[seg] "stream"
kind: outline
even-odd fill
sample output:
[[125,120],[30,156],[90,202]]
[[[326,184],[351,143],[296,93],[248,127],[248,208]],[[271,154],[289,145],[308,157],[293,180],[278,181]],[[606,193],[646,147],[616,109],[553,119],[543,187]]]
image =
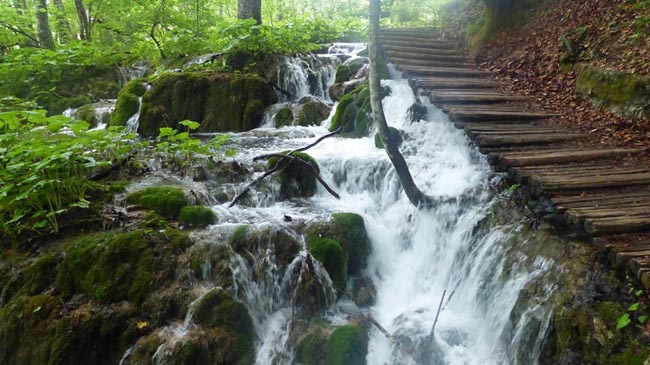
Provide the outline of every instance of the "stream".
[[[443,112],[422,100],[428,111],[424,120],[411,122],[407,110],[418,98],[399,73],[391,70],[392,79],[382,81],[392,92],[382,101],[389,125],[400,130],[405,137],[401,148],[415,181],[423,192],[444,202],[430,209],[416,209],[408,202],[384,150],[374,146],[374,132],[367,138],[328,138],[307,152],[318,161],[323,178],[342,196],[337,200],[321,187],[313,198],[277,201],[277,186],[267,181],[253,189],[246,201],[232,208],[226,203],[212,202],[220,222],[193,236],[199,244],[210,245],[216,237],[228,237],[242,223],[256,228],[279,227],[302,242],[302,250],[284,270],[267,247],[252,253],[256,258],[256,268],[240,255],[231,260],[233,275],[233,295],[246,305],[252,317],[256,335],[256,365],[294,364],[292,336],[292,293],[301,278],[293,276],[311,258],[297,227],[313,221],[322,220],[337,212],[353,212],[362,216],[372,245],[366,275],[373,281],[377,291],[376,303],[370,307],[358,307],[346,297],[336,298],[327,273],[317,264],[318,276],[330,305],[319,319],[331,325],[345,325],[351,316],[361,314],[372,317],[391,335],[390,340],[375,326],[370,327],[366,364],[536,364],[549,327],[551,309],[546,304],[556,289],[549,278],[557,268],[556,261],[536,254],[529,246],[542,245],[526,228],[526,222],[513,211],[502,211],[503,194],[496,193],[493,186],[500,179],[491,173],[485,158],[469,142],[462,130],[456,129]],[[253,166],[253,156],[300,147],[327,133],[331,116],[319,126],[274,128],[268,117],[263,127],[247,132],[231,135],[238,152],[234,160]],[[314,70],[315,62],[288,58],[289,78],[282,86],[300,96],[311,95],[328,102],[327,86],[332,83],[336,64],[332,55],[320,70]],[[192,327],[191,305],[185,321],[163,330],[167,343],[160,346],[154,358],[156,364],[165,364],[165,350]],[[213,197],[215,185],[193,183],[193,188]],[[231,194],[242,187],[219,186]],[[197,286],[198,296],[208,291],[210,287]],[[360,47],[337,47],[339,52]]]

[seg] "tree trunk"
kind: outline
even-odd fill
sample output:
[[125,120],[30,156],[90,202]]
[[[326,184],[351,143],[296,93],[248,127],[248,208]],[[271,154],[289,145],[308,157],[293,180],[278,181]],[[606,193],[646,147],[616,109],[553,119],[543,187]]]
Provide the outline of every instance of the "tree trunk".
[[39,42],[40,47],[44,48],[53,49],[55,48],[55,45],[49,23],[49,17],[47,7],[47,0],[37,0],[36,5],[37,34]]
[[89,17],[82,0],[74,0],[79,24],[79,38],[83,40],[90,40],[91,38]]
[[72,40],[72,35],[73,33],[69,22],[66,16],[64,6],[62,0],[53,0],[54,3],[57,9],[56,15],[57,25],[57,29],[61,40],[66,42]]
[[505,21],[511,13],[512,9],[516,2],[516,0],[483,0],[486,7],[486,27],[488,32],[492,32],[498,29]]
[[238,19],[247,19],[251,18],[255,19],[255,20],[258,25],[262,23],[261,18],[261,0],[238,0]]
[[417,207],[426,206],[430,205],[431,199],[421,192],[414,182],[404,158],[397,147],[393,135],[390,131],[382,108],[381,95],[380,78],[378,70],[378,62],[380,58],[379,41],[379,22],[381,10],[380,8],[381,0],[370,0],[369,45],[369,55],[370,59],[369,70],[369,84],[371,105],[373,118],[385,147],[386,152],[394,167],[406,194],[410,202]]

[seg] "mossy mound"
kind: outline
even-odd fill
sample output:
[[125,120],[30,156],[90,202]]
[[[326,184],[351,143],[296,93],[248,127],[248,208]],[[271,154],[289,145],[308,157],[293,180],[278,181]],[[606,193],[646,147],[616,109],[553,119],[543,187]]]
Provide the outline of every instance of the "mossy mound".
[[331,238],[340,244],[347,258],[347,267],[349,275],[357,275],[365,268],[371,247],[363,219],[360,215],[352,213],[337,213],[332,215],[332,220],[328,222],[313,224],[307,228],[307,235],[306,239],[308,243],[320,238]]
[[326,365],[329,352],[329,332],[321,327],[315,326],[297,343],[295,350],[295,360],[299,363],[305,365]]
[[[389,130],[391,135],[397,146],[398,147],[402,144],[403,140],[402,136],[399,130],[393,127],[389,127]],[[374,139],[375,146],[382,149],[385,147],[383,141],[382,141],[380,133],[376,133]]]
[[329,343],[330,350],[328,358],[328,364],[335,365],[364,365],[366,356],[368,349],[367,347],[368,343],[367,337],[363,329],[358,326],[349,325],[340,327],[333,331],[330,336]]
[[139,133],[146,136],[157,136],[161,127],[177,128],[180,121],[187,120],[199,121],[200,126],[195,132],[237,132],[250,130],[259,126],[263,118],[263,111],[278,100],[271,85],[255,74],[221,73],[184,72],[182,73],[165,73],[153,81],[151,89],[143,96],[139,126]]
[[235,230],[230,239],[230,244],[234,251],[238,253],[244,257],[249,258],[248,252],[258,252],[261,250],[265,250],[270,248],[275,256],[276,263],[281,266],[288,265],[301,250],[301,245],[295,238],[284,231],[279,229],[266,228],[259,230],[253,230],[249,225],[242,225]]
[[162,283],[172,278],[174,269],[170,262],[175,253],[183,250],[189,246],[189,239],[179,231],[169,228],[158,230],[143,229],[125,233],[111,232],[87,236],[67,244],[63,261],[56,266],[56,285],[64,295],[71,296],[77,293],[82,293],[102,302],[111,302],[127,300],[137,303],[142,302],[151,291]]
[[180,215],[179,219],[180,223],[186,226],[203,227],[213,224],[217,222],[217,217],[212,209],[202,206],[186,206],[180,209]]
[[347,281],[347,270],[346,257],[339,243],[329,238],[313,238],[308,243],[310,251],[315,258],[322,263],[332,280],[334,286],[338,289],[345,290]]
[[[316,182],[316,177],[314,172],[319,173],[320,169],[316,160],[308,154],[301,152],[292,152],[291,155],[296,160],[289,162],[292,158],[287,158],[280,161],[280,157],[273,157],[268,160],[267,167],[270,169],[275,167],[279,162],[282,172],[278,174],[281,185],[279,198],[283,200],[298,197],[309,197],[314,195],[317,187]],[[282,154],[287,155],[290,151],[283,151]],[[311,165],[311,168],[305,164]]]
[[172,219],[178,217],[182,208],[188,204],[187,200],[182,190],[176,187],[162,186],[157,187],[149,187],[133,192],[126,197],[126,201],[131,204],[136,204],[146,209],[152,210],[165,217]]
[[293,125],[294,121],[294,117],[292,109],[289,107],[284,107],[277,112],[274,117],[275,126],[279,128],[280,127],[286,126]]
[[[338,104],[329,129],[331,132],[342,126],[341,136],[356,138],[368,137],[369,133],[374,120],[372,116],[372,110],[370,102],[370,92],[367,83],[363,83],[351,92],[343,96]],[[382,97],[390,95],[390,89],[385,86],[382,90]]]
[[609,69],[603,69],[591,66],[585,66],[581,68],[576,81],[576,88],[579,94],[588,99],[598,107],[607,109],[616,115],[623,117],[634,119],[641,119],[650,116],[650,78],[646,77],[642,77],[632,74]]
[[203,327],[220,327],[231,332],[244,335],[248,337],[249,345],[252,345],[253,327],[252,320],[245,306],[240,302],[232,298],[232,296],[222,289],[218,288],[211,290],[202,297],[196,305],[196,309],[192,318],[193,322]]
[[338,65],[336,70],[335,83],[340,83],[351,80],[350,79],[369,61],[365,58],[356,58],[347,60],[344,64]]
[[126,84],[124,88],[119,93],[114,110],[111,116],[110,124],[113,126],[124,126],[128,120],[132,116],[137,113],[140,107],[140,98],[146,92],[145,79],[135,79]]
[[318,125],[330,115],[331,107],[317,99],[312,97],[304,97],[299,102],[301,106],[296,118],[296,124],[302,126],[307,126]]

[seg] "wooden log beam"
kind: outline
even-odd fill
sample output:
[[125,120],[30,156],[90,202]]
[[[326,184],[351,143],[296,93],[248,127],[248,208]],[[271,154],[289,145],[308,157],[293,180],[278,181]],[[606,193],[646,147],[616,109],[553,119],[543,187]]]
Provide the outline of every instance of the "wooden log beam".
[[596,236],[607,234],[628,233],[641,231],[650,229],[650,216],[642,216],[640,217],[628,217],[608,218],[590,219],[585,222],[585,231],[593,235]]
[[485,147],[509,145],[521,145],[544,144],[563,141],[575,140],[585,138],[586,135],[582,134],[558,133],[542,133],[540,134],[497,134],[491,135],[481,134],[476,137],[476,141],[481,147]]

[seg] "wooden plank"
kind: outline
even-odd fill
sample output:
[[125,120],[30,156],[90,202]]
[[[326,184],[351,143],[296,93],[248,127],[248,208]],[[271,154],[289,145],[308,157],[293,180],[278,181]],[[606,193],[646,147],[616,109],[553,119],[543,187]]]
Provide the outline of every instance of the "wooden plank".
[[628,206],[628,204],[633,206],[639,204],[648,204],[650,207],[650,197],[637,197],[615,198],[608,199],[607,197],[602,197],[601,199],[594,201],[588,201],[571,203],[571,205],[565,204],[555,204],[556,209],[558,212],[562,212],[570,210],[573,211],[578,211],[583,208],[588,209],[604,209],[623,205]]
[[465,78],[482,78],[492,74],[483,71],[479,71],[471,69],[467,69],[438,67],[428,67],[406,66],[397,66],[398,70],[417,77],[420,76],[437,76],[448,77],[455,76]]
[[416,82],[416,87],[425,92],[433,90],[456,89],[460,88],[469,89],[494,89],[499,85],[492,81],[483,79],[447,78],[448,79],[430,80]]
[[454,111],[450,111],[450,118],[454,121],[473,121],[488,120],[493,121],[497,119],[503,121],[507,120],[510,121],[517,121],[543,119],[553,118],[558,114],[554,114],[542,112],[525,112],[510,110],[456,110]]
[[616,254],[615,260],[616,264],[620,266],[624,266],[628,264],[630,260],[634,259],[639,258],[650,256],[650,250],[641,250],[639,251],[621,252]]
[[573,151],[542,152],[532,155],[510,154],[504,153],[499,156],[501,163],[508,166],[536,166],[548,164],[561,164],[571,162],[580,162],[598,159],[630,155],[644,152],[647,149],[641,148],[616,148],[612,149],[597,149]]
[[448,54],[463,55],[452,45],[447,43],[435,42],[427,42],[419,40],[415,40],[411,39],[407,40],[398,40],[387,38],[381,41],[381,45],[386,50],[388,49],[400,51],[421,52],[419,51],[431,52],[437,54]]
[[468,69],[476,66],[468,63],[455,60],[447,61],[421,60],[414,60],[396,57],[389,57],[389,62],[402,66],[427,66],[436,67],[459,68],[463,68]]
[[590,194],[586,194],[566,196],[554,196],[550,198],[555,204],[573,204],[588,201],[597,201],[601,200],[605,198],[610,198],[614,199],[630,197],[650,197],[650,190],[643,190],[635,192],[615,193],[612,194],[608,193]]
[[421,47],[406,46],[394,45],[383,45],[383,49],[386,51],[397,52],[401,54],[409,53],[410,54],[418,54],[440,56],[452,56],[463,57],[463,55],[456,50],[452,48],[443,48]]
[[585,222],[585,231],[593,235],[598,235],[620,233],[628,233],[641,231],[650,229],[650,216],[644,216],[642,217],[636,217],[608,218],[590,219]]
[[606,176],[600,177],[586,177],[571,179],[545,179],[539,176],[531,176],[531,186],[533,190],[539,193],[544,192],[554,192],[564,190],[601,189],[608,188],[650,184],[650,173],[641,173],[639,174]]
[[581,134],[555,133],[547,133],[543,134],[521,134],[505,135],[507,134],[489,135],[481,134],[476,137],[476,140],[482,147],[487,146],[516,145],[542,144],[547,143],[572,140],[584,138],[587,135]]
[[431,95],[429,97],[432,104],[441,104],[443,103],[448,104],[486,104],[508,102],[526,101],[529,98],[524,97],[505,95],[500,95],[496,93],[492,95]]
[[583,225],[587,219],[608,218],[615,218],[636,217],[649,215],[650,211],[647,206],[623,208],[619,207],[609,209],[604,209],[596,211],[589,211],[581,212],[567,211],[564,215],[568,222],[575,225]]
[[420,60],[442,61],[447,62],[459,61],[460,62],[465,62],[466,60],[465,56],[455,55],[442,55],[428,54],[408,52],[401,51],[401,52],[389,50],[386,50],[386,54],[390,57],[403,57],[411,59]]

